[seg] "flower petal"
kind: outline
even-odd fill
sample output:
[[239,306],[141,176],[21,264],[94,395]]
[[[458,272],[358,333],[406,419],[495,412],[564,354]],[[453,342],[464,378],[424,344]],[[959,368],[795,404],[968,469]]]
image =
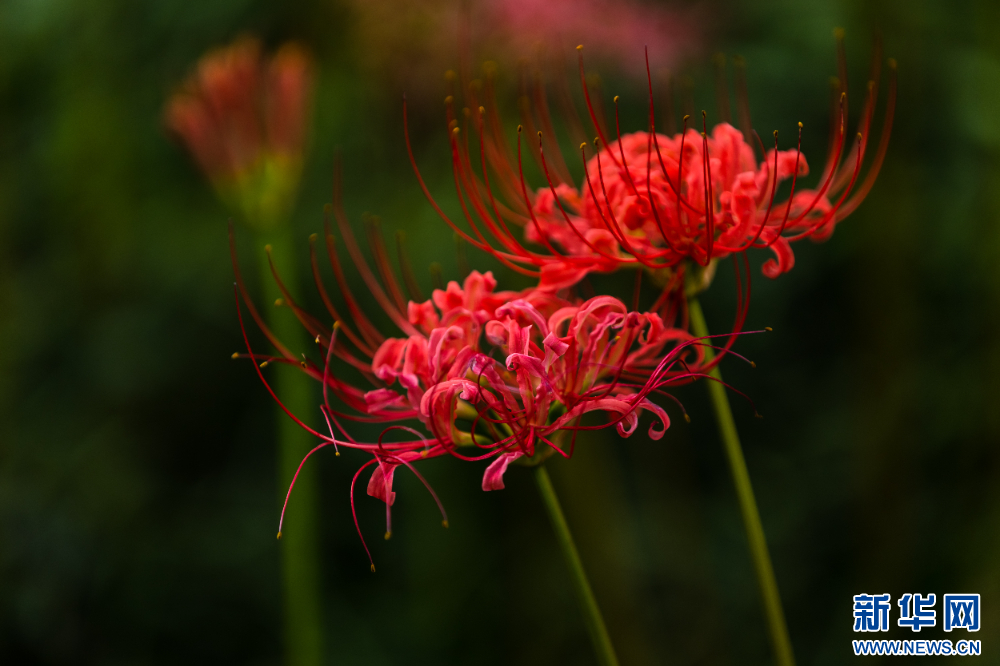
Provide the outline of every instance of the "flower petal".
[[509,464],[524,455],[519,451],[514,452],[501,453],[487,468],[484,474],[481,488],[485,491],[504,489],[503,475],[506,471]]

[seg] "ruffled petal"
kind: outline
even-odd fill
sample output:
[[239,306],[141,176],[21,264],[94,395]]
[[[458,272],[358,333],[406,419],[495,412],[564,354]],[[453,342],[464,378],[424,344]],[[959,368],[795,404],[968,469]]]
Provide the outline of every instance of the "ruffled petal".
[[408,302],[407,311],[408,319],[410,323],[418,327],[428,334],[439,324],[439,317],[431,299],[419,304],[412,301]]
[[396,494],[392,489],[392,485],[394,473],[397,464],[379,460],[381,461],[376,465],[367,488],[367,494],[381,500],[390,506],[394,503]]
[[794,267],[794,256],[789,243],[784,237],[778,237],[771,246],[772,251],[776,254],[775,259],[769,259],[765,261],[762,267],[762,272],[765,276],[773,279],[790,270]]
[[573,264],[563,263],[549,263],[541,267],[541,276],[539,286],[540,290],[552,292],[573,286],[587,275],[590,269]]
[[379,412],[389,407],[402,406],[404,398],[392,390],[387,388],[381,388],[367,392],[364,396],[369,413]]
[[525,455],[519,451],[514,452],[501,453],[487,468],[483,476],[482,487],[484,491],[500,490],[505,488],[503,477],[510,463]]

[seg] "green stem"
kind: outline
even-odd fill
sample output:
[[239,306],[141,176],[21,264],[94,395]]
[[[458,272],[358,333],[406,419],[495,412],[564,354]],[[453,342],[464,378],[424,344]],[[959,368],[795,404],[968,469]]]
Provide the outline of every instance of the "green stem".
[[546,469],[542,463],[533,467],[536,482],[554,529],[556,537],[568,565],[581,610],[599,662],[603,666],[618,666],[618,661],[603,619],[585,572],[566,520]]
[[[320,594],[317,514],[318,484],[314,470],[307,465],[299,475],[285,518],[285,529],[280,542],[284,605],[286,660],[287,666],[319,666],[323,661],[322,607]],[[298,293],[297,263],[294,259],[294,237],[286,226],[258,235],[260,258],[259,271],[263,298],[262,308],[267,325],[279,340],[294,354],[309,350],[306,332],[288,307],[275,307],[274,302],[281,294],[272,276],[266,254],[262,248],[263,242],[271,242],[273,260],[287,289],[294,295]],[[309,434],[287,416],[279,406],[275,405],[278,451],[278,482],[280,501],[283,502],[290,482],[301,460],[314,444]],[[275,362],[267,372],[276,394],[291,412],[307,422],[316,410],[317,400],[311,380],[296,366]]]
[[[708,372],[716,381],[706,381],[720,434],[723,441],[747,536],[750,551],[759,585],[773,649],[778,666],[794,666],[794,656],[782,608],[778,589],[760,517],[743,453],[726,392],[718,365]],[[697,338],[710,335],[698,299],[692,296],[688,301],[692,331]],[[714,350],[705,346],[706,361],[715,359]]]

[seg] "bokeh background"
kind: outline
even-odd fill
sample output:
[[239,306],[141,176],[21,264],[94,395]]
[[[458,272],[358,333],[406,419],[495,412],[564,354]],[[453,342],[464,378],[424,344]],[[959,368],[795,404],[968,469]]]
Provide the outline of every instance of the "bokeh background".
[[[282,663],[283,653],[276,525],[280,504],[270,399],[249,365],[229,359],[240,346],[226,236],[227,212],[162,124],[163,102],[204,50],[251,32],[271,47],[295,38],[312,51],[319,69],[310,155],[294,219],[304,268],[308,234],[319,229],[338,150],[344,167],[345,206],[357,222],[366,210],[408,233],[412,264],[442,263],[445,279],[458,279],[462,263],[497,269],[471,249],[465,259],[423,198],[405,157],[399,97],[409,91],[416,158],[443,205],[455,213],[441,98],[447,93],[442,68],[457,59],[452,25],[417,18],[379,33],[393,6],[320,0],[191,3],[10,0],[0,5],[0,402],[0,662],[8,664]],[[982,663],[1000,663],[1000,408],[1000,162],[1000,10],[993,2],[718,2],[668,7],[682,27],[668,66],[693,81],[697,108],[715,109],[710,59],[715,52],[746,56],[754,125],[790,138],[801,119],[814,165],[825,150],[830,76],[836,73],[833,27],[846,27],[852,83],[864,82],[874,35],[900,63],[898,118],[883,173],[863,206],[824,245],[799,244],[795,270],[772,283],[756,272],[749,325],[776,331],[739,342],[758,367],[723,364],[727,379],[754,398],[765,419],[734,403],[799,663],[838,664],[850,660],[851,596],[863,592],[980,592],[983,596]],[[347,487],[362,456],[315,457],[322,484],[320,532],[328,664],[588,664],[593,659],[569,580],[529,474],[512,468],[504,492],[480,491],[481,466],[440,458],[421,467],[447,506],[452,529],[440,530],[433,503],[413,477],[399,474],[392,541],[382,541],[384,507],[358,490],[359,517],[379,569],[373,576],[352,524]],[[575,458],[549,465],[623,664],[767,664],[771,656],[738,510],[704,390],[696,384],[678,391],[694,423],[677,422],[662,441],[604,433],[580,439]],[[643,44],[634,41],[601,71],[607,95],[621,94],[628,128],[644,128],[643,82],[631,76]],[[727,326],[732,313],[732,275],[724,269],[703,301],[711,327]],[[478,53],[515,78],[516,53]],[[259,250],[242,236],[244,259]]]

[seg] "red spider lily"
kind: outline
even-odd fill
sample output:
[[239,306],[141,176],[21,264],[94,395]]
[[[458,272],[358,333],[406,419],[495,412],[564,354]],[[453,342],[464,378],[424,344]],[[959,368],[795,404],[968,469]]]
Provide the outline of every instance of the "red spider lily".
[[312,84],[311,63],[304,51],[294,44],[286,44],[270,59],[263,59],[258,41],[242,37],[231,45],[209,53],[201,59],[195,71],[169,101],[165,113],[165,121],[169,129],[178,135],[225,202],[243,211],[250,222],[257,225],[277,222],[286,210],[295,191],[300,174]]
[[[774,149],[766,151],[751,128],[742,75],[738,87],[742,131],[723,121],[709,132],[703,115],[703,132],[688,128],[672,137],[656,133],[651,77],[647,76],[650,102],[648,131],[620,135],[616,99],[614,139],[609,139],[598,102],[584,76],[582,52],[579,59],[581,83],[598,151],[588,159],[585,142],[580,144],[584,176],[577,188],[555,140],[549,106],[540,82],[522,96],[523,110],[515,152],[506,144],[496,106],[492,69],[487,68],[486,85],[474,81],[464,85],[471,113],[466,110],[464,142],[452,95],[446,101],[455,184],[471,235],[440,213],[467,241],[515,269],[539,275],[541,288],[555,290],[571,285],[593,270],[605,272],[628,266],[649,270],[671,289],[680,289],[685,280],[672,278],[694,264],[710,270],[714,260],[755,248],[770,248],[776,257],[764,263],[763,274],[773,278],[795,265],[790,243],[808,237],[818,242],[829,237],[838,223],[855,210],[870,190],[880,169],[890,137],[895,101],[895,64],[891,59],[889,92],[880,140],[863,179],[860,175],[867,156],[880,76],[878,49],[855,139],[847,138],[848,97],[842,40],[837,39],[841,73],[829,150],[817,185],[804,190],[798,180],[809,173],[801,148],[801,122],[797,149],[779,151],[776,131]],[[532,189],[525,182],[522,152],[529,149],[546,179],[542,188]],[[580,137],[583,124],[574,114],[567,91],[560,91],[569,126]],[[785,201],[775,201],[778,183],[791,178],[791,192]],[[520,226],[533,247],[525,247],[510,230]],[[478,161],[469,146],[473,139],[478,147]],[[521,138],[525,130],[538,140]]]
[[[361,310],[344,277],[328,222],[325,236],[328,257],[351,318],[343,318],[333,304],[319,276],[315,237],[312,246],[313,270],[319,292],[335,325],[329,328],[303,310],[273,272],[287,304],[313,337],[324,357],[320,362],[296,356],[276,339],[259,316],[244,287],[232,249],[238,289],[250,314],[278,352],[277,356],[255,355],[247,337],[247,357],[255,360],[260,379],[269,387],[261,368],[275,362],[295,364],[322,384],[326,433],[311,428],[286,409],[288,415],[320,440],[299,467],[316,451],[329,445],[358,449],[373,457],[358,470],[351,487],[352,512],[355,480],[364,468],[374,466],[366,491],[386,503],[386,538],[391,532],[394,470],[403,464],[433,491],[414,468],[415,461],[449,454],[464,461],[492,460],[483,476],[483,490],[502,489],[504,470],[517,458],[537,456],[536,461],[555,453],[572,456],[577,431],[613,427],[625,438],[637,429],[640,412],[650,411],[656,420],[649,430],[650,438],[659,439],[671,423],[666,411],[652,400],[656,394],[674,400],[664,388],[706,376],[704,347],[711,343],[665,325],[659,314],[633,312],[615,298],[601,295],[582,302],[532,287],[521,292],[497,291],[492,273],[471,272],[461,286],[453,281],[425,302],[405,301],[377,232],[371,235],[376,271],[369,268],[338,205],[334,209],[348,252],[374,298],[406,338],[384,338]],[[357,441],[344,426],[345,420],[387,424],[376,442]],[[359,372],[369,387],[357,387],[331,366],[335,358]],[[589,413],[604,415],[601,422],[582,421]],[[568,446],[561,442],[566,433],[572,436]]]

